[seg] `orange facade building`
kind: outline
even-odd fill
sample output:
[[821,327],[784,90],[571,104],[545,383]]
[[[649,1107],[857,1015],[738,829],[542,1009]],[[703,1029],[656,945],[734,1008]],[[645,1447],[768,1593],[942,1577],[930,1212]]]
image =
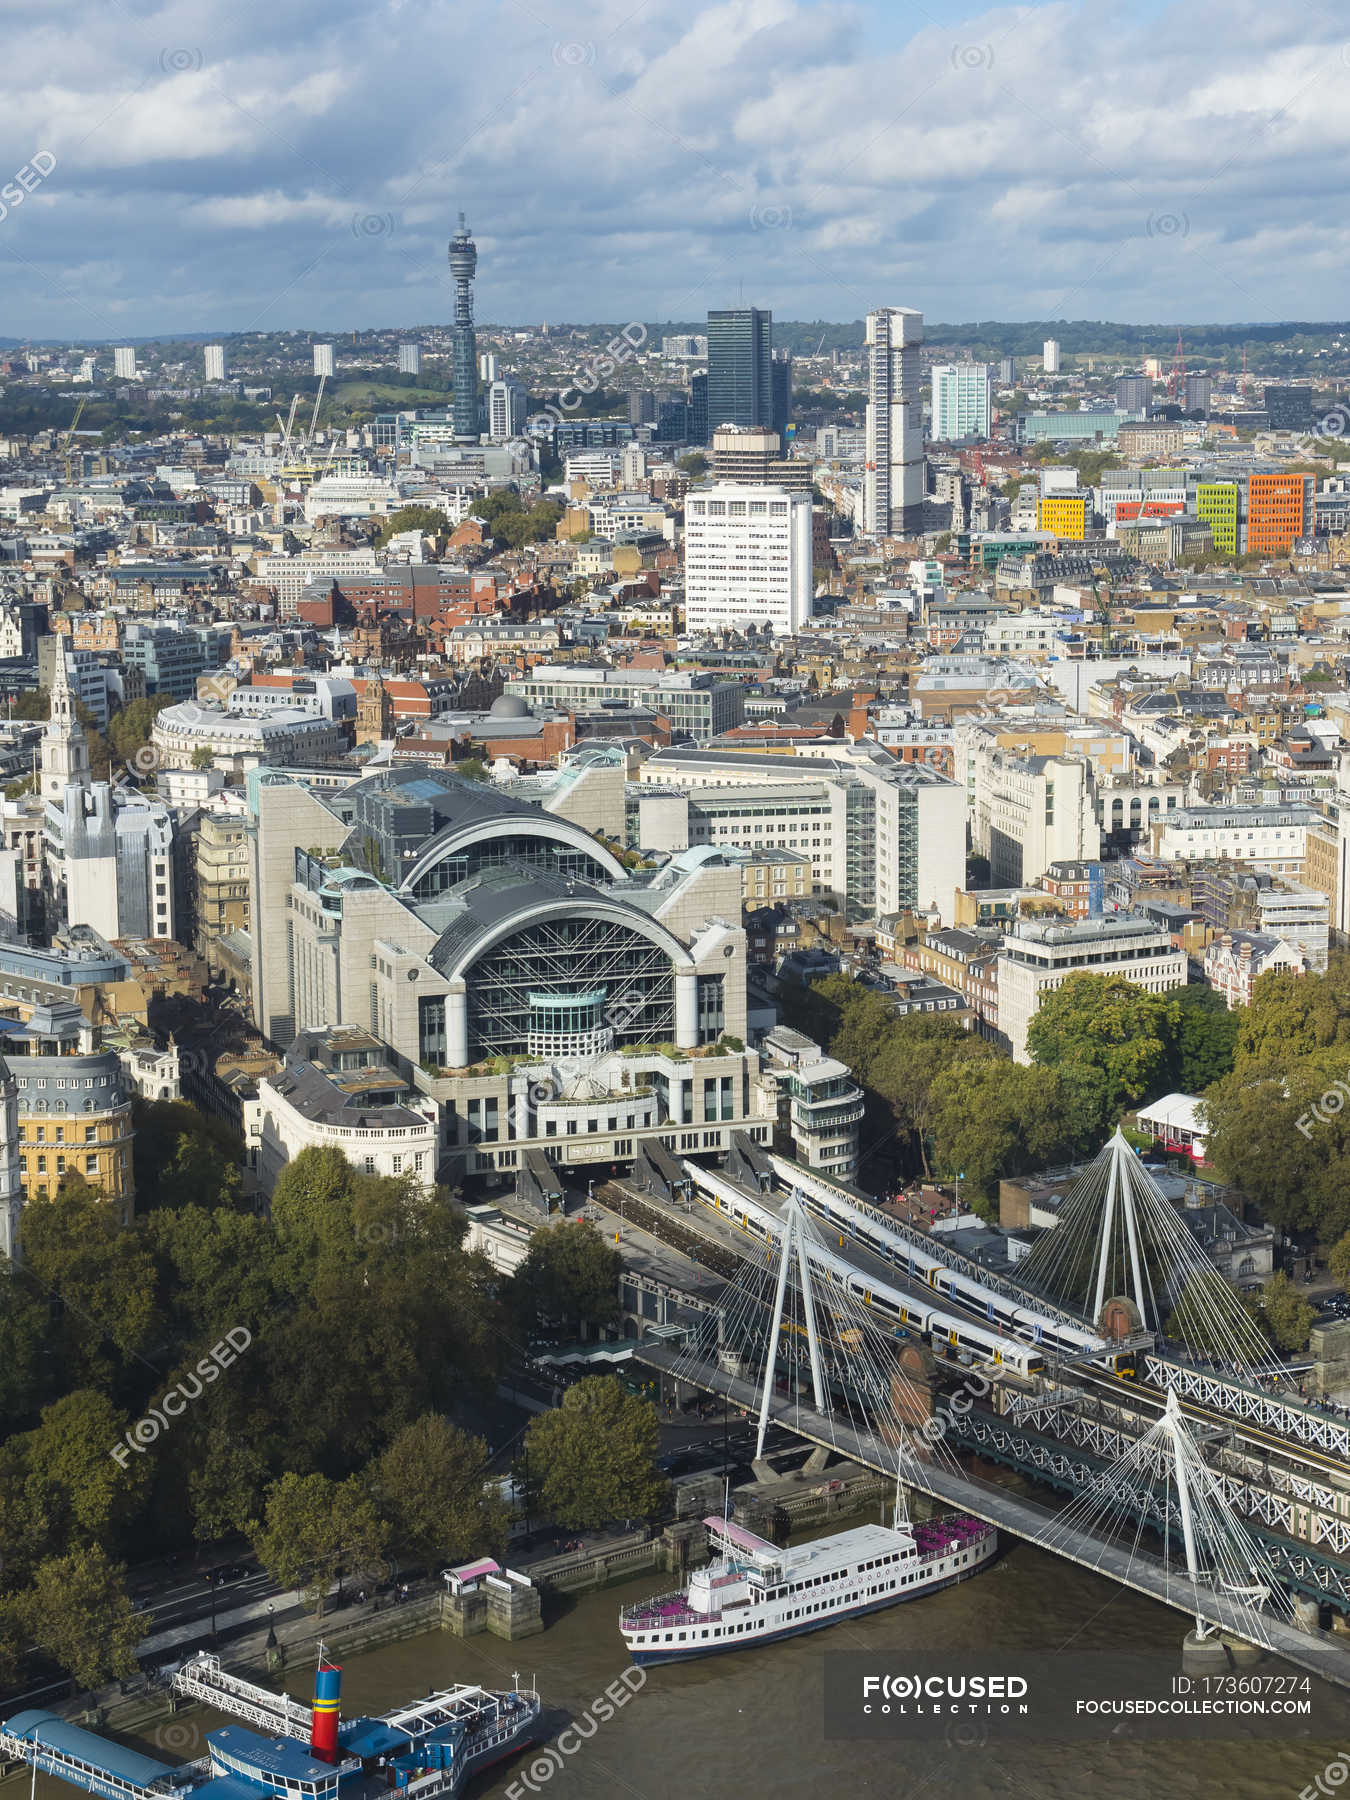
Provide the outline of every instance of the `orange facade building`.
[[1248,553],[1268,552],[1287,553],[1296,539],[1308,533],[1309,479],[1301,475],[1276,473],[1251,474],[1248,481],[1246,547]]

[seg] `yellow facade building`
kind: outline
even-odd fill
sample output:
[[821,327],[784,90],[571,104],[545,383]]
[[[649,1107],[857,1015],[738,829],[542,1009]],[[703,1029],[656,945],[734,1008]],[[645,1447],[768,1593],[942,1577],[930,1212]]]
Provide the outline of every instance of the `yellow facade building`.
[[1040,497],[1037,510],[1037,529],[1052,533],[1062,541],[1085,541],[1089,524],[1088,497],[1082,494],[1053,494]]
[[23,1193],[28,1201],[53,1195],[65,1174],[78,1174],[119,1207],[125,1224],[134,1212],[132,1100],[117,1052],[97,1048],[93,1030],[73,1001],[32,1007],[27,1020],[0,1017],[0,1046],[16,1088]]

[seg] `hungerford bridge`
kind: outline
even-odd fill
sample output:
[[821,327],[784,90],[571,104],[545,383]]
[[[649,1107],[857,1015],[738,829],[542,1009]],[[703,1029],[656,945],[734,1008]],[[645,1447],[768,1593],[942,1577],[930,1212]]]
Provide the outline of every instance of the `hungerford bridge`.
[[[1267,1344],[1119,1132],[1066,1196],[1057,1221],[1018,1268],[1019,1282],[994,1274],[823,1177],[739,1139],[724,1174],[665,1158],[634,1173],[645,1200],[679,1202],[678,1223],[744,1260],[715,1296],[703,1327],[642,1339],[636,1356],[675,1382],[722,1396],[758,1419],[760,1450],[769,1422],[1186,1612],[1196,1622],[1191,1638],[1259,1643],[1306,1670],[1350,1687],[1350,1652],[1315,1626],[1320,1603],[1350,1617],[1350,1422],[1306,1405],[1285,1387]],[[956,1455],[1002,1465],[1069,1496],[1055,1509],[974,1477]],[[1156,1343],[1165,1317],[1213,1361],[1165,1355]]]

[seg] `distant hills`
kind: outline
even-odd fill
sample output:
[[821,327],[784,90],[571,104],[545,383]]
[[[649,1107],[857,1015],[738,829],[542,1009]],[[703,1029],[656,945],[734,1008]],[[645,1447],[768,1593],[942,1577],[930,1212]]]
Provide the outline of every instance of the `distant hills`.
[[[1004,356],[1039,356],[1045,337],[1055,337],[1066,355],[1165,354],[1174,348],[1179,327],[1176,321],[1148,324],[1065,319],[1021,321],[985,320],[961,323],[926,321],[927,341]],[[1181,323],[1180,329],[1187,351],[1216,353],[1306,340],[1309,348],[1350,334],[1350,321],[1285,321],[1256,323]],[[29,345],[35,348],[107,349],[115,345],[195,345],[264,337],[299,340],[368,341],[374,336],[415,335],[426,327],[403,325],[351,334],[330,329],[268,333],[199,330],[123,336],[115,339],[46,340],[0,337],[0,350],[12,351]],[[801,354],[834,349],[857,349],[864,336],[864,321],[773,319],[774,344]],[[706,319],[647,321],[648,338],[706,331]],[[617,331],[621,325],[597,321],[557,321],[552,324],[550,336],[576,331],[602,334]],[[522,328],[518,325],[479,321],[480,333]]]

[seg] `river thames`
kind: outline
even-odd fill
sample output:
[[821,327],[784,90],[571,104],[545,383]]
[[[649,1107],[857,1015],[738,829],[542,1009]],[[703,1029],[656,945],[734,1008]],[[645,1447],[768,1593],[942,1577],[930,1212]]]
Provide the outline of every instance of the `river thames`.
[[[464,1642],[441,1631],[345,1660],[343,1713],[376,1712],[459,1681],[509,1687],[514,1671],[536,1684],[551,1715],[552,1742],[483,1776],[466,1790],[483,1800],[547,1792],[555,1800],[727,1800],[858,1795],[1005,1800],[1189,1800],[1293,1800],[1321,1776],[1328,1796],[1345,1782],[1350,1739],[1292,1719],[1279,1738],[1244,1737],[1241,1725],[1216,1727],[1228,1735],[1197,1741],[1139,1741],[1102,1723],[1095,1736],[1075,1743],[998,1741],[998,1727],[956,1726],[949,1741],[875,1743],[826,1740],[823,1712],[823,1662],[835,1651],[866,1651],[883,1666],[922,1667],[925,1659],[957,1653],[996,1659],[1014,1675],[1021,1659],[1053,1653],[1068,1685],[1083,1660],[1108,1651],[1150,1656],[1178,1670],[1184,1617],[1025,1544],[1011,1543],[985,1574],[927,1598],[774,1646],[651,1669],[630,1702],[583,1740],[565,1735],[570,1754],[558,1754],[557,1735],[570,1718],[583,1721],[594,1700],[630,1666],[616,1628],[619,1605],[670,1587],[670,1577],[652,1576],[566,1601],[542,1634],[511,1646],[484,1634]],[[143,1740],[171,1762],[204,1754],[203,1732],[221,1721],[196,1711],[148,1730]],[[285,1685],[303,1699],[311,1695],[309,1670],[291,1667]],[[44,1800],[60,1800],[71,1791],[45,1779],[37,1784]]]

